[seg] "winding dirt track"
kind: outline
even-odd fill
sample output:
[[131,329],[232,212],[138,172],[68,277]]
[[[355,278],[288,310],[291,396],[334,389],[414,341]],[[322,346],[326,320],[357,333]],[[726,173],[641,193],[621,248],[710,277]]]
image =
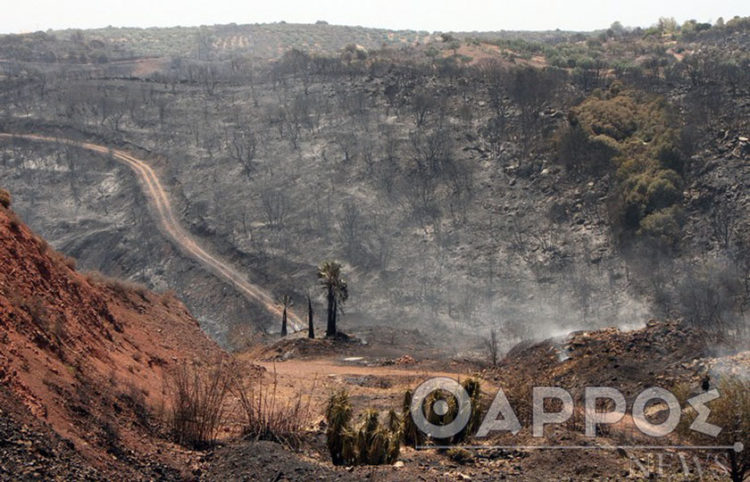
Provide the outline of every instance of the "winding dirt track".
[[[252,302],[259,303],[272,313],[281,317],[282,311],[270,294],[260,287],[247,281],[244,276],[227,262],[207,252],[180,224],[174,214],[170,202],[158,177],[149,165],[123,151],[95,144],[77,141],[70,139],[28,134],[16,134],[0,133],[0,138],[10,139],[15,138],[71,145],[109,156],[129,167],[137,176],[144,194],[153,207],[153,212],[158,216],[157,220],[163,231],[182,252],[197,261],[209,271],[221,279],[231,284]],[[293,331],[299,331],[303,325],[302,320],[290,311],[287,317]]]

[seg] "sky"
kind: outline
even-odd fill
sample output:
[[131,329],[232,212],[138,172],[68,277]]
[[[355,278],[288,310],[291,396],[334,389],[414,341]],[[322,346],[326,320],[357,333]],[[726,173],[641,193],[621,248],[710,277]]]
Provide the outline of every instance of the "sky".
[[522,0],[441,0],[421,1],[399,0],[215,0],[201,2],[185,0],[2,0],[0,7],[0,33],[20,33],[46,29],[116,27],[189,26],[234,23],[267,23],[281,21],[292,23],[312,23],[322,19],[332,24],[399,29],[435,31],[548,30],[593,30],[607,27],[616,19],[626,26],[651,26],[660,16],[675,17],[680,23],[688,19],[713,22],[719,17],[750,16],[750,0]]

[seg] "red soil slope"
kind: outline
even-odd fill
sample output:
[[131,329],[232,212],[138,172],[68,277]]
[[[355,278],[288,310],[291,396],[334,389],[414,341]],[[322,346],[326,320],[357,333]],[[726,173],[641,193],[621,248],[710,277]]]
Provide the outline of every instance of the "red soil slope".
[[74,262],[55,252],[25,226],[10,209],[0,204],[0,386],[5,403],[17,403],[13,410],[4,410],[0,415],[21,411],[34,416],[44,426],[70,441],[77,451],[94,467],[105,470],[119,470],[121,476],[145,460],[176,467],[180,452],[157,436],[168,390],[169,370],[182,363],[208,364],[224,355],[221,349],[204,335],[196,321],[174,296],[156,294],[139,287],[76,272],[72,267]]

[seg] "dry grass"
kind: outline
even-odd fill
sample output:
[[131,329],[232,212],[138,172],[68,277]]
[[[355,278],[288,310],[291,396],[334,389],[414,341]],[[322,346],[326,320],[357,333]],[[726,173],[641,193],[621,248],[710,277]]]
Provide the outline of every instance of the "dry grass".
[[199,449],[210,447],[215,443],[218,432],[225,420],[227,405],[227,400],[234,378],[231,364],[223,360],[210,370],[202,370],[198,367],[190,365],[182,365],[173,374],[172,378],[171,409],[169,420],[172,434],[176,442],[188,447]]
[[314,388],[309,390],[306,401],[301,392],[286,400],[282,400],[277,392],[278,384],[278,375],[274,372],[271,384],[265,384],[262,375],[249,383],[244,383],[237,378],[233,386],[233,391],[238,397],[244,420],[243,432],[246,437],[256,440],[268,440],[277,442],[292,448],[297,448],[301,441],[301,436],[311,419],[311,399]]
[[63,265],[67,267],[71,270],[76,270],[76,260],[61,253],[52,249],[49,249],[47,255],[52,259],[54,263],[59,265]]
[[147,287],[139,283],[131,282],[109,277],[95,271],[85,273],[85,277],[90,284],[104,286],[114,292],[115,294],[124,299],[128,299],[128,295],[131,293],[136,293],[145,300],[149,291]]

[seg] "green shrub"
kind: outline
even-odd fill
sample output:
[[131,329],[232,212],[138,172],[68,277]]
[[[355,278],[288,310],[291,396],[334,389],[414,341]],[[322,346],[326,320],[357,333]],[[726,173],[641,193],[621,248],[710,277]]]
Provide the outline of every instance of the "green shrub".
[[606,92],[596,90],[569,113],[569,126],[560,133],[557,147],[559,160],[579,172],[597,173],[609,165],[617,168],[618,200],[614,205],[612,224],[640,235],[652,236],[671,243],[678,238],[680,229],[679,210],[670,209],[680,204],[682,196],[683,155],[676,146],[680,135],[672,126],[672,117],[664,99],[626,88],[615,81]]
[[684,162],[683,157],[679,150],[670,142],[666,142],[658,147],[657,157],[661,168],[672,170],[681,175],[684,169]]
[[398,431],[392,431],[390,427],[381,425],[378,412],[370,408],[365,414],[364,419],[359,428],[356,435],[356,454],[351,465],[372,465],[391,464],[395,462],[398,457],[400,449],[400,435]]
[[371,465],[390,464],[396,461],[399,455],[401,434],[399,429],[402,421],[394,411],[390,411],[385,425],[381,424],[378,412],[372,409],[367,410],[360,425],[355,429],[351,429],[352,410],[347,392],[343,390],[332,395],[329,399],[325,415],[328,426],[326,434],[328,447],[334,465]]
[[[468,378],[463,381],[462,385],[469,396],[471,404],[471,417],[463,430],[449,439],[437,439],[433,440],[436,444],[441,445],[455,444],[463,442],[471,435],[475,433],[481,423],[481,408],[480,404],[481,390],[481,386],[479,380],[475,378]],[[438,391],[434,391],[425,399],[423,407],[426,419],[431,423],[437,425],[443,425],[449,423],[457,416],[458,412],[457,400],[452,395]],[[433,411],[434,403],[439,400],[444,400],[448,405],[448,411],[443,415],[439,415]],[[404,417],[412,418],[408,414]]]
[[646,191],[647,203],[648,210],[653,211],[666,208],[680,201],[681,197],[680,180],[674,171],[668,171],[664,170],[658,172],[651,178]]
[[680,235],[682,221],[681,219],[682,215],[680,207],[673,206],[672,207],[654,212],[648,215],[641,220],[639,234],[651,237],[659,241],[668,246],[672,246],[676,244],[679,239]]
[[[345,439],[349,438],[350,425],[352,417],[352,409],[348,394],[344,389],[330,396],[325,414],[327,425],[327,445],[332,458],[333,465],[343,465],[347,459],[351,457],[351,453],[344,455],[345,445]],[[348,449],[351,450],[351,442]]]
[[578,123],[565,128],[558,134],[557,145],[558,160],[564,164],[566,168],[574,172],[590,175],[597,175],[612,167],[611,158],[618,153],[617,149],[602,136],[590,137]]
[[416,426],[410,414],[410,407],[412,399],[412,390],[407,390],[404,395],[402,410],[403,415],[402,419],[401,434],[403,443],[408,446],[415,447],[424,444],[424,437],[421,431]]

